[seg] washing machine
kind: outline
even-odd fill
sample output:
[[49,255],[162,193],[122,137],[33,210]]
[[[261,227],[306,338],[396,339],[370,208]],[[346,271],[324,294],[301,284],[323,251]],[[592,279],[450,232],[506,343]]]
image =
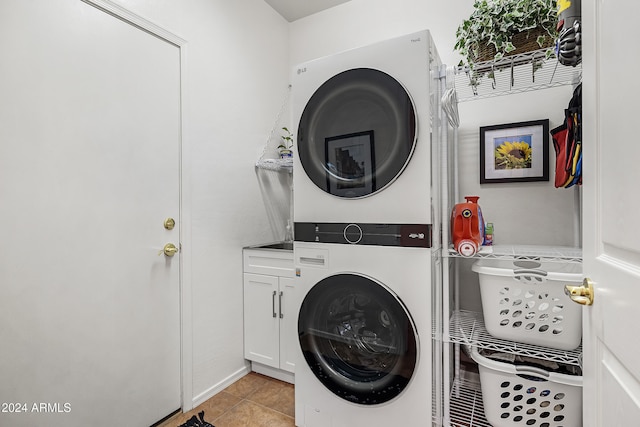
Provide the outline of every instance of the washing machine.
[[429,32],[422,31],[310,61],[294,67],[292,78],[292,126],[296,144],[294,150],[294,221],[430,224],[431,207],[432,141],[436,141],[439,130],[439,71],[441,63]]
[[298,427],[384,427],[398,425],[413,427],[431,425],[432,379],[431,308],[432,294],[433,253],[426,240],[415,239],[423,231],[414,226],[341,224],[333,223],[296,224],[296,240],[294,244],[295,282],[298,310],[298,341],[295,380],[295,422]]

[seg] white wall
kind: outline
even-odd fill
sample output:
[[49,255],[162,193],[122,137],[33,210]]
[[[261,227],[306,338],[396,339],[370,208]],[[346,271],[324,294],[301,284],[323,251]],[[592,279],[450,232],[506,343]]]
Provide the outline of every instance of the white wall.
[[573,245],[575,235],[573,226],[574,198],[574,189],[555,189],[554,184],[555,153],[550,139],[550,182],[494,184],[479,184],[479,127],[485,126],[541,119],[550,119],[550,130],[562,124],[563,115],[572,93],[572,86],[561,87],[482,100],[460,103],[459,107],[461,126],[459,133],[460,190],[462,199],[465,195],[477,195],[486,221],[495,223],[495,244]]
[[187,40],[186,101],[186,146],[190,153],[191,195],[191,267],[193,342],[193,373],[192,396],[197,400],[217,391],[229,377],[245,369],[243,348],[242,246],[273,240],[254,170],[254,164],[261,153],[287,91],[288,79],[288,23],[262,0],[153,0],[120,0],[124,6]]
[[291,23],[290,52],[291,65],[359,46],[425,29],[430,30],[443,62],[448,64],[459,63],[460,57],[453,52],[456,28],[463,18],[472,12],[473,0],[456,1],[453,7],[452,2],[431,0],[352,0],[341,5]]
[[[486,220],[495,223],[495,243],[514,244],[574,245],[573,215],[574,211],[573,191],[554,189],[553,163],[555,158],[552,145],[550,149],[551,176],[549,182],[516,184],[479,184],[479,126],[549,118],[550,129],[560,124],[563,112],[571,96],[571,87],[558,88],[463,103],[459,107],[461,124],[459,132],[460,172],[459,178],[461,195],[478,195]],[[291,66],[319,57],[425,28],[430,30],[443,63],[450,65],[457,65],[461,57],[453,51],[457,26],[473,11],[473,0],[452,2],[428,0],[353,0],[349,2],[292,23],[290,49]],[[464,275],[462,302],[464,308],[480,310],[477,277],[472,273]]]

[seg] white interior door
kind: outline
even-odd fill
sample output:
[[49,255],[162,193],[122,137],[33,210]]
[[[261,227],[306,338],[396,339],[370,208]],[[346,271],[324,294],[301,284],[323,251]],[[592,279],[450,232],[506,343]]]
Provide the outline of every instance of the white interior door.
[[582,2],[584,23],[583,103],[585,174],[584,181],[584,274],[594,282],[595,296],[593,305],[584,309],[584,425],[601,427],[632,426],[640,424],[640,342],[637,331],[639,312],[636,298],[640,288],[640,229],[637,224],[640,201],[638,196],[640,145],[637,138],[640,85],[637,73],[640,63],[637,53],[637,19],[640,14],[640,3],[631,1],[611,2],[600,0],[586,0]]
[[[0,401],[11,405],[0,407],[0,426],[148,426],[180,407],[180,298],[179,268],[180,254],[170,258],[158,253],[166,242],[179,244],[180,132],[180,52],[177,46],[80,0],[4,0],[0,1],[0,305]],[[162,227],[166,217],[173,217],[178,225],[171,231]]]

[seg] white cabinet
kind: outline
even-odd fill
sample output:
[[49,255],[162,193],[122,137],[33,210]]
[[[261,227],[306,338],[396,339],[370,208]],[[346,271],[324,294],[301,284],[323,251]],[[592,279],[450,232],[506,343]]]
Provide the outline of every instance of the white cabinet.
[[246,359],[250,360],[254,371],[293,383],[297,338],[297,308],[294,281],[293,252],[286,250],[251,248],[244,248],[243,253],[244,272],[243,276],[244,296],[244,354]]

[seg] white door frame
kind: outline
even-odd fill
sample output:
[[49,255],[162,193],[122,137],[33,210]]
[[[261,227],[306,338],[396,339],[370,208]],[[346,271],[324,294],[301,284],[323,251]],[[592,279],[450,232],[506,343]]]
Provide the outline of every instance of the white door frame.
[[187,41],[173,33],[109,0],[80,0],[103,11],[122,21],[149,33],[179,48],[180,68],[180,140],[179,144],[180,158],[180,199],[179,203],[180,221],[180,280],[181,362],[181,402],[183,411],[193,410],[193,390],[192,383],[193,371],[192,356],[193,340],[191,316],[192,311],[191,296],[191,209],[191,195],[190,191],[191,171],[188,166],[191,158],[186,136],[186,118],[185,109]]

